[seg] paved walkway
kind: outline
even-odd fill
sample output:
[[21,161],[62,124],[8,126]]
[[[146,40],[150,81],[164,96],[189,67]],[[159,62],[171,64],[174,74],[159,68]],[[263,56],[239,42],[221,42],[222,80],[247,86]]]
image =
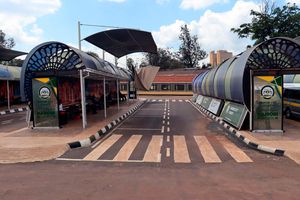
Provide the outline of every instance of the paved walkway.
[[293,160],[297,163],[300,164],[300,135],[299,131],[300,129],[300,125],[299,121],[284,119],[284,128],[285,132],[281,135],[277,134],[271,134],[255,133],[251,133],[248,131],[240,131],[242,134],[252,141],[256,142],[256,143],[271,147],[277,148],[285,150],[285,155]]
[[128,102],[124,102],[120,104],[120,108],[119,112],[116,105],[108,108],[107,113],[107,117],[105,120],[103,112],[101,109],[97,114],[88,114],[88,127],[83,131],[82,126],[81,119],[71,121],[61,129],[52,129],[54,130],[24,128],[14,131],[0,134],[0,163],[30,162],[47,160],[55,158],[66,152],[69,148],[67,143],[79,140],[84,139],[95,133],[108,123],[127,112],[130,109],[139,101],[137,100],[131,100]]

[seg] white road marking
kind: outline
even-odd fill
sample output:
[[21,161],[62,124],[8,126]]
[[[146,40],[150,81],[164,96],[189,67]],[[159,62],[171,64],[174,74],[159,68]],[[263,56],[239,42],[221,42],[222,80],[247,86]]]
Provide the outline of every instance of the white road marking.
[[142,135],[132,135],[129,139],[123,146],[118,153],[114,158],[113,160],[116,161],[128,161],[130,156],[134,150],[141,139],[142,137]]
[[167,127],[167,132],[170,132],[170,127]]
[[166,148],[166,157],[170,157],[170,148],[168,148],[170,147]]
[[161,131],[161,133],[164,133],[164,128],[166,127],[162,126]]
[[189,102],[189,100],[185,100],[185,102]]
[[165,120],[163,120],[162,123],[165,124]]
[[173,98],[172,102],[176,102],[175,98],[174,100]]
[[112,135],[104,141],[96,148],[92,151],[86,156],[82,159],[85,160],[96,160],[104,153],[115,143],[122,137],[122,135],[118,135],[114,134],[115,135]]
[[202,155],[205,162],[208,163],[220,163],[222,162],[209,142],[205,136],[194,136],[195,140]]
[[162,129],[158,129],[144,128],[116,128],[119,130],[139,130],[143,131],[144,130],[148,131],[149,129],[149,131],[154,130],[160,130]]
[[149,144],[143,159],[143,162],[161,162],[161,149],[163,138],[163,136],[159,135],[153,135],[151,140]]
[[3,121],[0,123],[2,124],[5,125],[3,124],[8,124],[12,122],[13,120],[14,119],[11,119]]
[[175,163],[189,163],[191,162],[188,151],[185,138],[184,136],[180,136],[176,135],[178,136],[173,136],[174,142],[174,159]]
[[167,136],[167,142],[170,142],[170,136]]
[[180,99],[179,102],[183,102],[184,101]]
[[245,154],[245,152],[241,150],[241,149],[236,146],[226,138],[224,137],[217,137],[218,140],[223,146],[229,154],[233,157],[235,161],[240,163],[243,162],[253,162],[253,160]]
[[170,125],[170,122],[168,120],[167,125]]
[[165,119],[166,115],[163,115],[163,119]]

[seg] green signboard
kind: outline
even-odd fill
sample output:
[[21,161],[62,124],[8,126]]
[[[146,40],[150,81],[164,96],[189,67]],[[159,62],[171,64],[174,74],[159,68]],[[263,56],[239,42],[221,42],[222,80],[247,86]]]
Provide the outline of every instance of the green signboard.
[[253,118],[252,131],[267,131],[282,130],[282,76],[253,76],[253,85],[254,89],[253,96]]
[[208,97],[206,97],[204,96],[201,103],[201,106],[205,108],[206,109],[208,109],[210,104],[212,100],[212,98]]
[[226,121],[231,124],[240,129],[246,116],[247,112],[246,106],[239,104],[227,101],[224,106],[220,116],[222,117],[224,121]]
[[58,111],[57,94],[57,82],[56,78],[33,78],[32,81],[33,103],[34,125],[34,127],[59,127]]

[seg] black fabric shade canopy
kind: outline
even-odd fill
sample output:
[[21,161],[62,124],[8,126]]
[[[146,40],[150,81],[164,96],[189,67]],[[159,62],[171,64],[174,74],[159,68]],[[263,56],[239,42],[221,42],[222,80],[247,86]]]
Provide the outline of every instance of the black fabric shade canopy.
[[0,61],[9,61],[15,58],[16,57],[27,54],[27,53],[19,51],[15,51],[15,50],[8,49],[1,47],[0,48]]
[[119,58],[128,54],[138,52],[142,52],[157,53],[157,47],[152,36],[150,32],[148,32],[132,29],[115,29],[96,33],[84,39],[85,40],[102,49],[108,52],[118,58]]

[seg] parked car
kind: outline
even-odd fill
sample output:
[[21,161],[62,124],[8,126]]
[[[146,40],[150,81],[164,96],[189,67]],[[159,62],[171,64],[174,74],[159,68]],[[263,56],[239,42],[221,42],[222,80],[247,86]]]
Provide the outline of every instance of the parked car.
[[300,117],[300,87],[292,87],[288,88],[285,88],[284,91],[283,95],[284,107],[284,111],[286,118],[299,117]]

